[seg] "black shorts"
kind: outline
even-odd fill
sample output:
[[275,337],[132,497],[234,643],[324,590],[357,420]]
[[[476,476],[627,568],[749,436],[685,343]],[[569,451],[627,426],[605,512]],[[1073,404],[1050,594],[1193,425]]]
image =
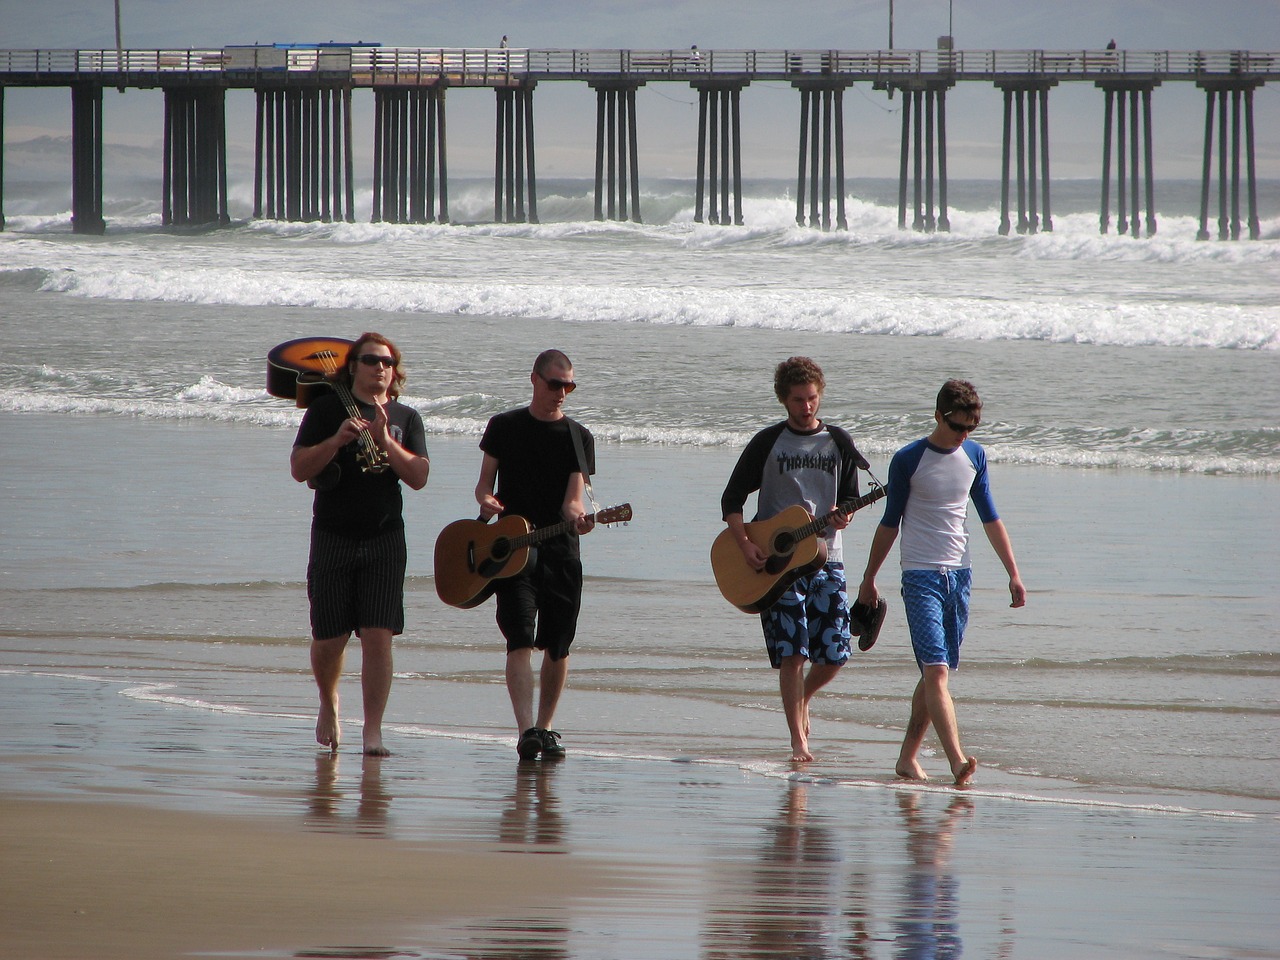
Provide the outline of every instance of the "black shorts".
[[395,635],[402,634],[404,626],[404,581],[407,564],[407,550],[404,530],[401,526],[370,539],[355,540],[312,526],[307,581],[312,638],[331,639],[365,628],[387,628]]
[[580,608],[583,577],[581,560],[553,547],[537,548],[537,555],[521,574],[500,581],[496,590],[496,621],[507,643],[508,652],[532,647],[543,650],[556,662],[567,656],[575,635]]

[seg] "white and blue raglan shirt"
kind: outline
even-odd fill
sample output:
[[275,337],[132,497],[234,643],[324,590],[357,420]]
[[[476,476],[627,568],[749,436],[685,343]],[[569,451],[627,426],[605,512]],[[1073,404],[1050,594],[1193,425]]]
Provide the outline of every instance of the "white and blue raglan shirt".
[[903,570],[968,568],[970,564],[969,537],[966,521],[968,500],[972,500],[983,524],[999,519],[990,491],[985,451],[979,444],[966,438],[957,449],[947,451],[922,438],[899,450],[891,460],[888,476],[885,513],[879,525],[900,530],[900,559]]
[[[821,424],[812,434],[793,431],[784,421],[759,432],[744,449],[722,496],[722,517],[741,512],[749,495],[758,490],[756,519],[766,519],[797,503],[816,516],[828,513],[839,504],[858,497],[857,469],[861,458],[847,432],[836,426]],[[842,539],[838,530],[829,525],[823,534],[827,542],[828,562],[842,562]]]

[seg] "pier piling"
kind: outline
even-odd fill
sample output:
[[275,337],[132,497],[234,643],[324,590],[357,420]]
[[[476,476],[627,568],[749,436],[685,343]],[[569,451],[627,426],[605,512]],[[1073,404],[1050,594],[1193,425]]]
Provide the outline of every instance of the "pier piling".
[[105,222],[103,217],[102,182],[103,89],[101,85],[80,83],[72,86],[72,232],[83,234],[104,234]]
[[[851,84],[849,80],[828,75],[793,80],[791,85],[800,91],[800,117],[798,155],[796,225],[831,229],[832,171],[833,160],[835,165],[836,225],[838,229],[847,229],[845,210],[845,183],[843,93]],[[806,192],[809,199],[808,220],[805,215]]]
[[[1050,172],[1048,126],[1048,93],[1055,82],[997,82],[1003,93],[1004,114],[1002,152],[1000,235],[1008,235],[1013,227],[1010,215],[1009,195],[1011,157],[1016,163],[1018,216],[1016,226],[1017,233],[1024,234],[1052,230],[1050,203]],[[1038,210],[1038,187],[1043,206]]]
[[[536,181],[534,159],[533,83],[523,87],[496,88],[495,174],[495,222],[538,223],[536,207]],[[528,207],[524,204],[527,190]]]
[[165,89],[162,222],[166,225],[228,224],[225,121],[225,89],[216,87],[170,87]]
[[351,88],[337,87],[306,89],[256,88],[257,106],[255,129],[254,218],[296,221],[339,220],[354,221],[354,192],[351,156]]
[[[726,82],[713,79],[700,79],[690,84],[699,94],[697,166],[695,201],[695,222],[704,222],[704,198],[709,201],[706,206],[707,223],[743,225],[741,168],[740,95],[747,82],[735,80]],[[733,199],[733,212],[729,212],[731,194]]]
[[[909,160],[911,169],[913,215],[912,228],[918,231],[949,231],[950,224],[947,209],[945,106],[946,91],[955,83],[949,80],[912,81],[888,84],[889,91],[901,91],[903,98],[900,157],[898,223],[899,229],[906,229],[907,192]],[[937,207],[934,202],[935,168],[938,176]]]
[[1122,235],[1128,232],[1136,239],[1142,234],[1142,180],[1145,176],[1146,229],[1148,237],[1155,234],[1157,226],[1154,210],[1153,143],[1151,116],[1151,90],[1160,83],[1153,80],[1106,79],[1095,83],[1105,94],[1100,233],[1108,233],[1110,214],[1110,175],[1113,118],[1115,131],[1117,230]]
[[447,165],[446,161],[445,86],[427,86],[375,88],[373,204],[371,222],[408,223],[448,222]]
[[606,81],[596,81],[589,84],[597,93],[595,172],[595,219],[641,222],[636,115],[636,92],[644,81],[610,79]]
[[[1261,83],[1250,80],[1228,79],[1213,81],[1203,81],[1196,84],[1206,91],[1206,112],[1201,193],[1200,222],[1197,238],[1203,240],[1211,239],[1208,229],[1208,209],[1210,193],[1215,101],[1218,107],[1218,199],[1219,203],[1218,240],[1239,239],[1243,232],[1240,216],[1240,182],[1241,134],[1244,134],[1245,170],[1248,210],[1248,237],[1255,240],[1261,236],[1257,205],[1255,148],[1253,110],[1253,92]],[[1231,116],[1228,122],[1228,97],[1231,105]],[[1241,130],[1242,110],[1244,126]]]

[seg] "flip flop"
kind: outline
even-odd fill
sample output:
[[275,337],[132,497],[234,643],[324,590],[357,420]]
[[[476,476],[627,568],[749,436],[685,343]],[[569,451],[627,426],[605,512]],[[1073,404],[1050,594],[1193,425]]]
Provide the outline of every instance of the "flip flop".
[[867,651],[874,645],[877,639],[887,612],[887,601],[881,596],[874,607],[867,605],[855,600],[850,611],[850,618],[858,628],[858,647],[860,651]]

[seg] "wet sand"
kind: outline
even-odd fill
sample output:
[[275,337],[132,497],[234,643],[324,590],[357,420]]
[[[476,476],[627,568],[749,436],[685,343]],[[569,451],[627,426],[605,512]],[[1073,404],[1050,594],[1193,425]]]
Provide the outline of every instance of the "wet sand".
[[1274,817],[1228,817],[1040,800],[883,780],[841,784],[812,775],[765,777],[730,765],[574,754],[561,764],[518,764],[510,743],[400,734],[395,757],[371,761],[349,747],[335,757],[310,747],[300,718],[193,712],[181,702],[139,698],[113,679],[10,664],[0,670],[0,930],[0,958],[294,957],[662,958],[992,956],[1129,958],[1207,956],[1276,957],[1273,884],[1280,843]]

